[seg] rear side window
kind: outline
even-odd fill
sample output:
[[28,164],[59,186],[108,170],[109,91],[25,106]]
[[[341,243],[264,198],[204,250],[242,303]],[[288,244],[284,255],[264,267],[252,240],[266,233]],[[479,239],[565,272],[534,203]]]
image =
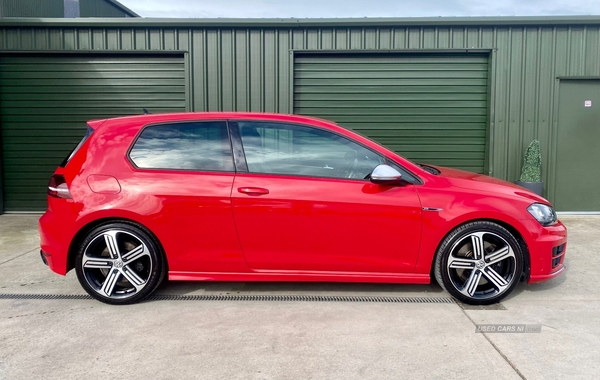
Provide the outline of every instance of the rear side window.
[[67,164],[80,148],[87,140],[92,134],[95,131],[89,126],[87,126],[87,129],[85,134],[81,141],[79,143],[69,154],[62,162],[59,166],[64,168]]
[[165,169],[211,171],[234,171],[234,167],[226,122],[196,122],[194,123],[180,123],[168,124],[146,127],[135,142],[129,154],[131,160],[138,168],[151,169]]

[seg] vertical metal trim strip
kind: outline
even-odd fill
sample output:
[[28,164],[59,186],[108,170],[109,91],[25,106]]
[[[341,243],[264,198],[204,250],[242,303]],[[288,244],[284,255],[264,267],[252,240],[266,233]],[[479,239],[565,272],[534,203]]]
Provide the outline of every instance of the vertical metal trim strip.
[[[495,123],[496,111],[495,113],[496,101],[495,97],[496,91],[497,54],[497,50],[495,49],[490,52],[488,59],[488,88],[487,92],[488,98],[488,121],[486,141],[486,146],[485,148],[487,153],[484,163],[484,172],[487,171],[488,175],[492,176],[494,168],[494,145],[495,139],[494,137],[496,132]],[[494,40],[496,36],[496,30],[494,30]]]

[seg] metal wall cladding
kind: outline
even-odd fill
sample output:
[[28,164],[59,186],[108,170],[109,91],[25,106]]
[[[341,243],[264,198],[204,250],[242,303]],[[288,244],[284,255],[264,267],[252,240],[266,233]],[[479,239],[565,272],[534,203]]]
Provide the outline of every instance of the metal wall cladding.
[[69,154],[85,134],[87,120],[143,113],[144,107],[154,113],[169,112],[181,112],[186,109],[184,56],[179,55],[157,56],[143,55],[129,56],[113,55],[107,56],[85,55],[74,56],[64,55],[31,57],[0,57],[0,116],[2,124],[0,132],[0,159],[3,173],[4,211],[40,211],[46,208],[46,193],[48,180],[56,168]]
[[80,17],[128,17],[129,15],[125,12],[114,5],[104,0],[79,0],[80,6]]
[[331,26],[290,25],[278,26],[272,23],[262,27],[259,19],[246,25],[220,26],[216,20],[209,26],[196,25],[167,27],[161,24],[145,27],[141,22],[128,26],[115,23],[103,28],[96,22],[87,26],[66,26],[48,27],[42,24],[23,27],[5,27],[0,33],[0,49],[5,50],[121,50],[132,51],[147,50],[156,51],[187,50],[191,110],[292,112],[293,52],[301,50],[417,50],[490,49],[489,110],[487,169],[493,176],[513,181],[519,177],[524,150],[533,138],[541,141],[543,160],[543,175],[550,200],[554,194],[553,174],[556,167],[557,105],[559,76],[600,76],[600,21],[591,21],[587,24],[577,23],[570,25],[564,20],[554,26],[549,23],[520,25],[514,20],[506,24],[475,26],[460,26],[459,22],[436,27],[431,19],[428,26],[402,26],[400,21],[396,24],[342,27],[339,21]]
[[338,54],[297,54],[294,63],[294,113],[332,120],[363,134],[416,162],[453,167],[480,173],[484,173],[488,103],[488,55],[470,53],[424,54],[413,53],[409,54],[378,53]]
[[64,17],[64,0],[0,0],[0,17],[55,17],[57,18]]

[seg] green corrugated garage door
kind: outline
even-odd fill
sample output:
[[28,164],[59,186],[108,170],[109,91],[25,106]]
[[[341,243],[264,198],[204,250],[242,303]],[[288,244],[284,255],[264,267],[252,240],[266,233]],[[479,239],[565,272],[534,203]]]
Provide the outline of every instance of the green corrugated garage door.
[[415,161],[459,168],[484,173],[486,143],[488,62],[487,55],[473,54],[454,55],[388,54],[342,54],[320,55],[297,55],[294,64],[294,112],[333,120],[372,138],[404,156]]
[[77,56],[45,57],[30,56],[26,57],[0,57],[0,109],[2,140],[2,163],[4,203],[4,211],[36,211],[45,209],[47,184],[50,176],[58,165],[83,136],[87,120],[123,115],[138,114],[145,108],[154,113],[186,111],[186,104],[184,60],[182,56],[155,57],[149,56],[123,57],[119,56],[103,57]]

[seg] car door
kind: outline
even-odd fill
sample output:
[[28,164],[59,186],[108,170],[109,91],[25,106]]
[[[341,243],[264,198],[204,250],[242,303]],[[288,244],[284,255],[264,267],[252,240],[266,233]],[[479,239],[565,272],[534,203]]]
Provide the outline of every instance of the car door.
[[237,172],[232,191],[233,214],[244,255],[249,266],[256,270],[362,272],[386,272],[390,273],[413,272],[419,249],[421,226],[421,205],[414,185],[408,183],[403,186],[378,186],[365,179],[375,167],[387,160],[379,154],[343,136],[321,128],[271,122],[239,121],[230,124],[232,136],[240,138],[248,172]]
[[248,271],[239,243],[232,216],[230,194],[235,175],[233,159],[226,121],[180,121],[146,126],[138,136],[129,153],[129,159],[136,168],[124,184],[126,189],[130,189],[130,208],[147,217],[152,228],[167,251],[170,274],[180,276],[184,273],[203,272]]

